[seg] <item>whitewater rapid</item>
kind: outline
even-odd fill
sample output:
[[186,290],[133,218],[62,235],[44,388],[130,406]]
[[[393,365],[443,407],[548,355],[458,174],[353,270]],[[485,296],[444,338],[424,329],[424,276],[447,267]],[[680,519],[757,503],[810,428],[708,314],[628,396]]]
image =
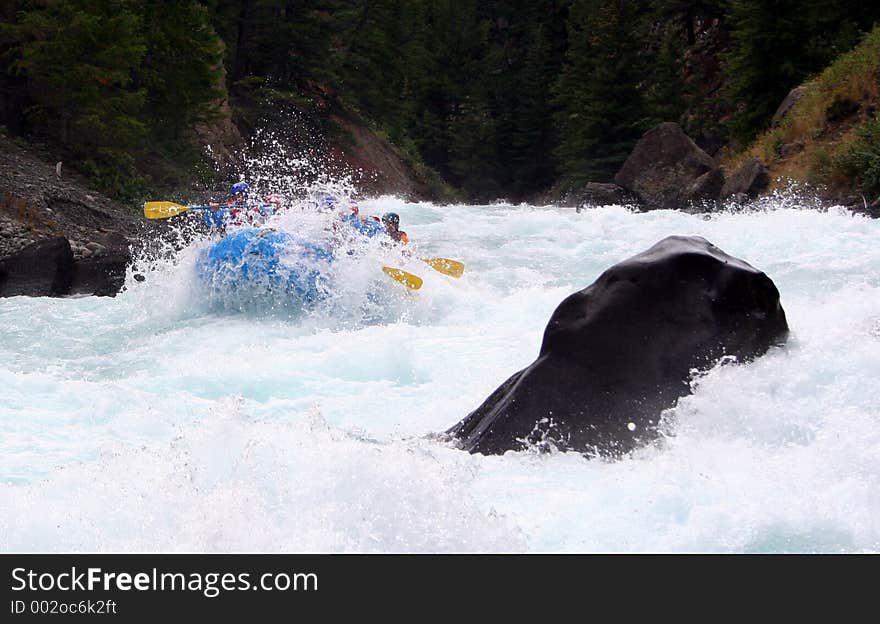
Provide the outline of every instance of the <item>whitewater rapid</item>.
[[[466,263],[465,277],[455,281],[416,261],[375,250],[339,267],[340,293],[309,312],[269,302],[265,307],[208,305],[194,284],[193,269],[199,243],[168,260],[129,271],[126,291],[115,298],[0,298],[0,551],[243,552],[880,552],[880,223],[835,208],[824,212],[802,209],[789,197],[758,210],[709,216],[667,211],[636,213],[618,205],[587,210],[523,206],[435,206],[384,198],[361,203],[362,213],[397,212],[419,255],[452,257]],[[590,284],[603,270],[672,234],[698,235],[766,272],[778,286],[792,332],[789,343],[751,364],[719,367],[692,382],[694,392],[665,415],[669,436],[619,462],[590,461],[576,454],[519,452],[494,457],[470,456],[434,436],[460,420],[511,374],[534,360],[548,316],[565,296]],[[364,307],[384,265],[393,261],[424,278],[422,290],[412,294],[386,279],[380,309]],[[297,228],[293,219],[277,227]]]

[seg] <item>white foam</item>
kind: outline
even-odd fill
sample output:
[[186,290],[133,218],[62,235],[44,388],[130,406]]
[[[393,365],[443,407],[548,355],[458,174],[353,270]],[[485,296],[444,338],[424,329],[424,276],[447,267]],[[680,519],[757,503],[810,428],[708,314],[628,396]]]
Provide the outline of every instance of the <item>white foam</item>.
[[[880,396],[874,390],[880,367],[880,223],[843,212],[799,210],[796,199],[784,197],[776,209],[706,216],[664,211],[636,213],[619,206],[582,211],[524,206],[438,206],[385,198],[360,202],[362,215],[396,211],[416,250],[412,258],[394,257],[426,282],[416,294],[387,281],[386,316],[367,318],[350,310],[390,259],[380,247],[341,264],[341,293],[311,314],[233,313],[206,307],[192,286],[192,268],[201,242],[172,257],[140,268],[147,280],[128,279],[128,290],[116,298],[0,299],[0,550],[433,552],[437,551],[872,552],[880,548]],[[665,416],[670,437],[619,462],[588,461],[575,454],[470,456],[425,436],[451,426],[536,355],[546,321],[564,296],[591,283],[604,269],[672,234],[697,234],[768,273],[777,285],[793,332],[788,345],[749,365],[719,367],[694,382],[694,392]],[[443,276],[416,260],[429,255],[464,260],[468,269],[460,281]],[[294,229],[280,218],[275,227]]]

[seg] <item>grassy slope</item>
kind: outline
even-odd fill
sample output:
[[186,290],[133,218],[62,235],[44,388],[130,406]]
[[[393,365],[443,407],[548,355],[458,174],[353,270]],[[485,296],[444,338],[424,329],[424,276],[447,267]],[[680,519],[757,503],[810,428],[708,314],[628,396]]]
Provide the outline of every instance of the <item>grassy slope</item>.
[[[826,186],[834,190],[852,190],[857,182],[840,162],[856,141],[859,129],[872,119],[880,106],[880,25],[854,49],[838,58],[818,76],[805,84],[806,92],[783,119],[779,127],[771,129],[759,137],[748,149],[732,158],[726,164],[732,170],[751,156],[760,158],[768,165],[774,186],[786,186],[786,179]],[[785,156],[781,155],[783,146],[791,146],[801,144],[803,149]]]

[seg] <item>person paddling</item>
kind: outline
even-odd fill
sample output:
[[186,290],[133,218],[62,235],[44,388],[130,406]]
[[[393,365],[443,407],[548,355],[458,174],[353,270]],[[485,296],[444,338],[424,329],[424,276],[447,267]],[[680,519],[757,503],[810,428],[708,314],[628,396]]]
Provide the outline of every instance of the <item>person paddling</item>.
[[[240,225],[244,224],[253,225],[258,225],[274,212],[276,204],[271,202],[265,205],[248,205],[250,194],[250,188],[247,182],[242,180],[234,184],[230,188],[227,201],[222,205],[217,202],[210,203],[210,213],[206,212],[204,216],[207,224],[212,227],[221,228],[230,223]],[[246,214],[248,208],[256,214]]]
[[385,233],[396,242],[406,244],[409,242],[406,232],[399,229],[399,225],[400,219],[398,214],[389,212],[384,214],[381,219],[382,223],[385,228]]
[[234,205],[238,206],[247,204],[250,189],[246,181],[240,181],[240,182],[233,184],[229,192],[231,200],[226,205]]

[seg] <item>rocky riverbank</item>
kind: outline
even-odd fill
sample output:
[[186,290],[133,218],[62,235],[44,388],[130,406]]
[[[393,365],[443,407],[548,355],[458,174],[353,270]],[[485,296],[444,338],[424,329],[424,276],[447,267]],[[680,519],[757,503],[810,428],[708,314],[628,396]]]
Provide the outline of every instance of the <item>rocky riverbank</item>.
[[[734,169],[726,166],[700,148],[676,123],[666,122],[652,128],[638,142],[611,183],[590,183],[557,199],[551,196],[549,200],[566,205],[574,204],[578,208],[611,204],[633,205],[645,210],[661,209],[709,212],[732,205],[742,205],[773,192],[780,181],[771,179],[771,170],[760,158],[750,157]],[[840,188],[814,188],[801,191],[812,197],[816,206],[841,205],[858,214],[880,219],[880,197],[872,201],[855,191],[848,192]]]
[[0,134],[0,296],[89,294],[115,295],[122,286],[126,267],[130,260],[132,248],[136,246],[149,226],[134,207],[123,206],[90,189],[83,178],[68,171],[63,162],[51,163],[6,136]]

